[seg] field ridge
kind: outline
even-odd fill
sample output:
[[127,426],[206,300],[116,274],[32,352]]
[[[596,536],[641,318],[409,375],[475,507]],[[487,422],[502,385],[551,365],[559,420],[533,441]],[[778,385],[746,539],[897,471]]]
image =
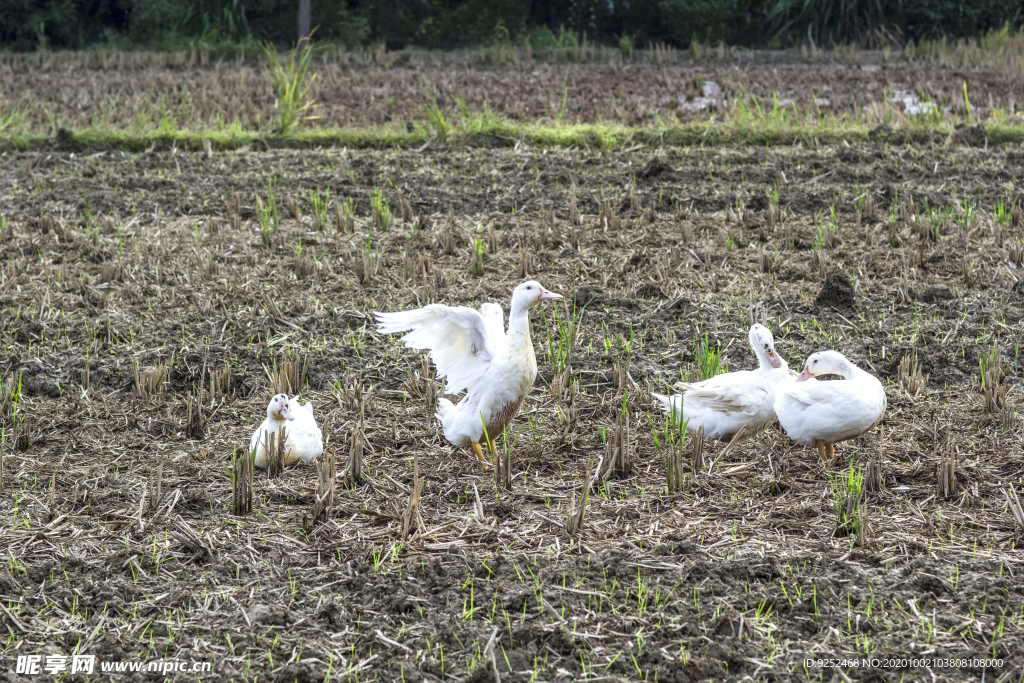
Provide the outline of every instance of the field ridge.
[[405,131],[382,127],[352,128],[320,128],[279,135],[247,130],[226,132],[213,130],[132,133],[91,128],[80,130],[58,129],[56,135],[23,134],[0,136],[0,151],[29,150],[63,150],[81,152],[112,151],[140,152],[178,148],[195,151],[204,150],[229,151],[249,147],[254,150],[336,148],[368,149],[438,147],[461,147],[478,148],[511,147],[523,143],[542,148],[616,149],[639,145],[649,147],[692,147],[721,145],[764,146],[874,142],[893,144],[949,144],[979,146],[1024,143],[1024,127],[1012,124],[940,125],[919,124],[898,126],[849,124],[839,125],[773,126],[695,122],[687,125],[656,127],[613,124],[584,124],[546,125],[509,122],[482,130],[453,132],[441,138],[421,128]]

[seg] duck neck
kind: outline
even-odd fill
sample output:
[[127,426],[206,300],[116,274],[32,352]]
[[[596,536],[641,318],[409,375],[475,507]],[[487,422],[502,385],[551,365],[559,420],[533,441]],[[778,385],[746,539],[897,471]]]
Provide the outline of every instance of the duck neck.
[[836,374],[840,375],[847,380],[858,378],[861,374],[865,373],[852,363],[845,359],[841,359],[836,362]]
[[788,368],[785,362],[782,363],[779,368],[773,367],[767,353],[765,353],[763,349],[755,345],[753,348],[759,363],[758,371],[762,373],[780,373],[784,375],[788,374]]
[[519,343],[530,343],[530,332],[529,309],[525,307],[521,307],[514,304],[510,313],[507,337],[512,345]]

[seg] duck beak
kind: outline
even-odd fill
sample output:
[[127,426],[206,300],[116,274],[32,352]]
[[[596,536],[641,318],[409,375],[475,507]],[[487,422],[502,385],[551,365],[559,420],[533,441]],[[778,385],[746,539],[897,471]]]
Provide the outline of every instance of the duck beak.
[[783,362],[781,358],[773,348],[769,355],[769,360],[772,367],[777,369],[782,367]]
[[538,298],[539,301],[548,300],[554,300],[561,299],[564,297],[560,294],[554,293],[541,287],[541,292]]
[[809,370],[809,369],[806,365],[800,374],[795,381],[800,382],[805,381],[813,377]]
[[291,413],[290,407],[287,403],[280,409],[279,413],[282,418],[288,420],[294,420],[295,418]]

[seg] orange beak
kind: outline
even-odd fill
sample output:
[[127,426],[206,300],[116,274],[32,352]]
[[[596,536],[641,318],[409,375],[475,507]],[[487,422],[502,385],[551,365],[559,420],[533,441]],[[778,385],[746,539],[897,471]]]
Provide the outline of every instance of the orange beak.
[[809,369],[806,365],[800,374],[795,381],[800,382],[805,381],[813,377],[809,370]]

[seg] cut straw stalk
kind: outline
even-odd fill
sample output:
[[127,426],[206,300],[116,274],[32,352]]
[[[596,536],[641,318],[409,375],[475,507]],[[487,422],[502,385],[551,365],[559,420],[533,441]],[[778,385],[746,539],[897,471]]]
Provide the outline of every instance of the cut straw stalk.
[[415,529],[425,527],[422,520],[419,509],[419,504],[424,484],[424,480],[420,475],[418,461],[418,453],[414,453],[414,476],[413,485],[411,489],[409,502],[402,517],[402,524],[401,537],[404,543],[410,539]]
[[918,361],[917,351],[912,354],[904,356],[899,365],[898,370],[898,384],[912,397],[916,397],[924,395],[929,376],[922,374]]
[[576,495],[574,492],[570,505],[570,511],[568,515],[565,528],[568,535],[572,537],[576,536],[582,528],[585,513],[593,481],[592,478],[592,463],[588,457],[585,479],[582,485],[578,507]]
[[691,465],[691,471],[695,474],[699,474],[703,472],[704,466],[704,427],[702,424],[695,433],[692,442]]
[[940,458],[936,468],[937,484],[936,496],[942,498],[950,498],[955,494],[956,488],[956,459],[955,454],[950,453]]
[[1008,372],[1008,364],[1002,360],[998,346],[994,346],[988,354],[983,354],[979,360],[979,377],[984,397],[986,410],[990,413],[996,414],[1002,411],[1007,405],[1008,386],[1003,382]]
[[287,440],[287,427],[282,424],[277,432],[264,431],[264,443],[267,453],[266,462],[267,478],[271,479],[280,475],[283,471],[285,463],[285,455]]
[[615,477],[624,477],[629,475],[633,468],[630,444],[630,419],[627,404],[628,391],[624,391],[623,396],[621,410],[617,411],[617,421],[615,427],[608,430],[604,459],[604,470],[601,476],[603,481]]
[[686,478],[683,455],[685,442],[686,430],[689,420],[680,420],[676,417],[677,413],[673,410],[666,421],[663,433],[665,445],[665,466],[667,489],[670,494],[681,492]]
[[317,484],[313,509],[313,523],[326,522],[330,514],[330,510],[333,505],[336,491],[336,466],[334,457],[325,453],[323,457],[316,462],[317,476]]
[[234,458],[232,477],[233,488],[232,505],[233,513],[238,516],[243,516],[252,511],[253,466],[255,455],[255,450],[251,452],[244,450]]
[[882,447],[883,441],[882,428],[880,425],[879,430],[879,447],[877,456],[869,459],[865,467],[864,480],[863,484],[866,491],[873,492],[881,491],[884,487],[884,476],[882,472]]
[[291,350],[287,350],[280,359],[276,368],[272,371],[264,365],[264,370],[270,381],[273,394],[286,394],[293,396],[304,390],[309,366],[309,355],[301,356]]
[[205,437],[207,421],[203,413],[203,404],[201,399],[202,389],[197,394],[187,393],[186,402],[187,409],[186,430],[188,435],[193,439],[201,439]]
[[343,400],[342,394],[347,405],[359,411],[359,423],[352,428],[350,436],[350,446],[348,460],[342,472],[342,480],[349,485],[357,485],[363,483],[363,476],[362,472],[364,449],[366,444],[365,427],[365,420],[366,400],[363,396],[361,382],[357,382],[351,377],[350,382],[353,388],[350,390],[344,389],[337,396],[339,403]]
[[133,364],[133,371],[136,393],[138,397],[144,401],[149,401],[165,392],[168,384],[169,368],[166,362],[140,372],[137,363]]
[[342,480],[351,485],[361,484],[363,480],[362,468],[363,466],[364,444],[364,436],[361,428],[353,428],[350,438],[350,446],[348,459],[345,467],[342,472]]
[[1018,528],[1018,533],[1024,533],[1024,510],[1015,490],[1010,486],[1004,491],[1007,501],[1008,508]]

